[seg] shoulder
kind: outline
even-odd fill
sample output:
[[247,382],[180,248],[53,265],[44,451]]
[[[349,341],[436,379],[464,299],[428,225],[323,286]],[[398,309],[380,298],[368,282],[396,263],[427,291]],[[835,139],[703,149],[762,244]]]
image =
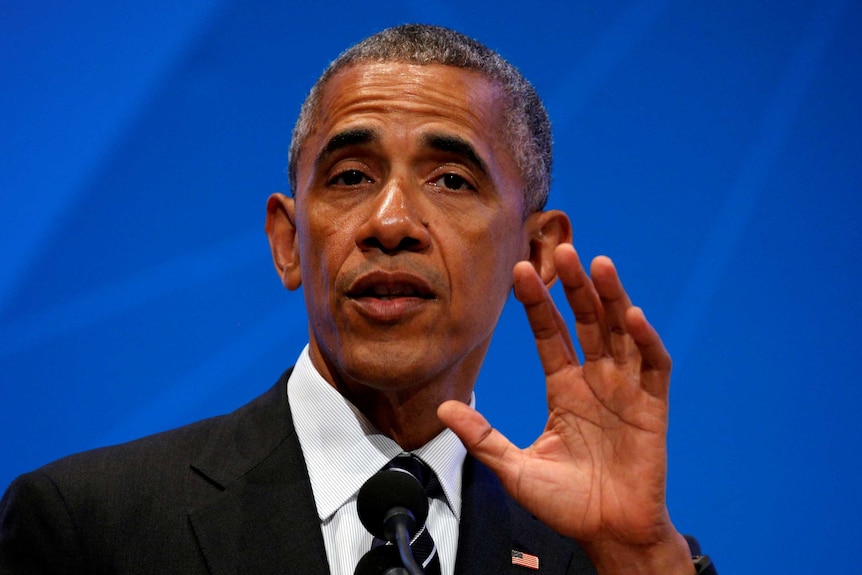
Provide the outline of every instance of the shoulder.
[[[288,371],[266,392],[236,411],[126,443],[92,450],[65,457],[19,477],[11,484],[0,502],[0,572],[39,572],[43,561],[65,566],[66,572],[91,572],[89,563],[93,561],[107,565],[121,565],[135,557],[167,557],[196,566],[199,553],[190,535],[188,512],[218,497],[223,487],[212,477],[239,476],[279,445],[292,428],[286,397]],[[214,470],[222,475],[209,475],[198,468]],[[160,542],[150,546],[152,537],[157,537]]]
[[121,501],[141,500],[147,492],[167,493],[179,491],[190,480],[186,477],[196,461],[210,457],[212,453],[224,454],[225,458],[249,457],[267,447],[267,442],[276,443],[285,432],[285,420],[289,425],[289,411],[287,407],[285,388],[290,369],[269,390],[231,413],[202,420],[171,430],[148,436],[125,443],[86,451],[65,457],[19,477],[9,488],[10,496],[24,489],[28,494],[37,489],[43,492],[56,490],[72,503],[82,503],[77,499],[98,498],[104,503],[105,498]]

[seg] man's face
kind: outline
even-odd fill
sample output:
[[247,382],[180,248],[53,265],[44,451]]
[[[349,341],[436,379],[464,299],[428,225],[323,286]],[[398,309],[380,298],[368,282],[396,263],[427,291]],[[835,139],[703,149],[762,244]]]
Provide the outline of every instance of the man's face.
[[502,97],[497,88],[475,72],[439,65],[418,66],[398,62],[354,65],[339,72],[326,84],[316,125],[302,146],[298,164],[294,211],[295,242],[290,248],[299,262],[287,287],[303,284],[310,325],[311,354],[317,368],[335,385],[368,386],[383,390],[397,390],[441,380],[462,390],[472,386],[511,286],[513,265],[530,254],[523,213],[523,183],[506,142],[502,117]]

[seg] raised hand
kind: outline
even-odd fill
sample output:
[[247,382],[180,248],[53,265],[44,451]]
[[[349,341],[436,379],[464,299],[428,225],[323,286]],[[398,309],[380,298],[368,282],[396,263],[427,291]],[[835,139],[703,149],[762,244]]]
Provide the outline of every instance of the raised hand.
[[521,450],[492,428],[482,416],[464,404],[452,401],[442,404],[437,416],[460,437],[469,451],[497,474],[506,490],[530,512],[563,535],[578,539],[601,573],[636,572],[634,562],[646,572],[693,573],[686,543],[671,524],[665,503],[668,394],[671,360],[659,337],[640,309],[632,305],[609,258],[595,258],[589,278],[571,244],[562,244],[554,251],[554,265],[576,320],[576,334],[585,360],[581,366],[568,330],[546,287],[530,264],[522,261],[514,269],[515,294],[525,308],[545,373],[549,416],[544,432],[530,447]]

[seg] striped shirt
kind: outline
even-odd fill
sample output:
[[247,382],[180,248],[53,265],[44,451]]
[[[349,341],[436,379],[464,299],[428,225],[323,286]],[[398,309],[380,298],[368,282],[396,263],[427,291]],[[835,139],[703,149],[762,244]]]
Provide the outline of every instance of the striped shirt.
[[[355,407],[326,382],[313,365],[306,345],[288,381],[288,398],[297,434],[307,466],[324,540],[328,562],[332,575],[352,575],[359,560],[371,547],[372,536],[361,524],[356,509],[356,495],[365,481],[403,451],[393,440],[385,436]],[[439,478],[446,500],[435,499],[431,501],[427,525],[440,554],[442,575],[453,575],[456,554],[461,503],[462,468],[466,451],[456,435],[447,428],[428,443],[413,452],[428,464]]]

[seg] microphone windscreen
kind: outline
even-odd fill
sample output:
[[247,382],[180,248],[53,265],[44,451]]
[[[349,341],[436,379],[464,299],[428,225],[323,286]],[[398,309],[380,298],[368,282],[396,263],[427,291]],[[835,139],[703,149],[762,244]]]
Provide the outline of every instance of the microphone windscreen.
[[392,510],[399,507],[408,509],[413,515],[417,526],[424,525],[428,512],[428,500],[423,488],[417,479],[409,473],[393,469],[385,469],[375,474],[361,487],[357,499],[357,509],[360,520],[367,530],[377,537],[383,539],[387,539],[384,530],[387,517]]
[[397,548],[392,545],[381,545],[371,550],[361,558],[354,572],[354,575],[409,575],[408,571],[403,565]]

